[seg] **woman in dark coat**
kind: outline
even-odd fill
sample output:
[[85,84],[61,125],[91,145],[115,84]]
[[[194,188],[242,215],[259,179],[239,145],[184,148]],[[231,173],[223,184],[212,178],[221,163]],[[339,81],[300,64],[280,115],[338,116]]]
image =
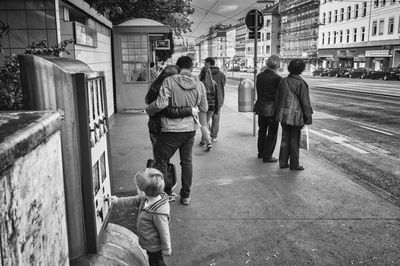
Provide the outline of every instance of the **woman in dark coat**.
[[299,59],[294,59],[289,62],[288,70],[290,73],[287,77],[282,79],[279,85],[276,98],[276,102],[277,106],[276,111],[276,120],[281,122],[282,130],[282,135],[279,159],[280,168],[286,168],[290,167],[290,170],[304,170],[304,168],[299,165],[299,153],[300,131],[303,126],[312,124],[312,115],[313,111],[310,100],[308,86],[307,84],[300,75],[305,70],[305,64],[303,60]]
[[267,69],[259,74],[257,77],[256,85],[257,95],[257,100],[254,107],[254,111],[258,116],[258,128],[259,126],[257,143],[258,153],[258,158],[262,158],[264,163],[274,162],[278,160],[274,157],[272,157],[275,147],[277,139],[277,135],[279,124],[275,119],[275,106],[276,92],[282,77],[276,73],[280,65],[280,57],[276,55],[273,55],[268,58],[267,65]]

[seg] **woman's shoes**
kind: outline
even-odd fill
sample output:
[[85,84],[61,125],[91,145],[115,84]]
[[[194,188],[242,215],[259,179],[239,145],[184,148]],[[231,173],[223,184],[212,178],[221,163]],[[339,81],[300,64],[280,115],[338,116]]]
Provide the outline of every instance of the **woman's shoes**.
[[212,144],[210,143],[206,145],[206,147],[205,151],[210,151],[212,147]]

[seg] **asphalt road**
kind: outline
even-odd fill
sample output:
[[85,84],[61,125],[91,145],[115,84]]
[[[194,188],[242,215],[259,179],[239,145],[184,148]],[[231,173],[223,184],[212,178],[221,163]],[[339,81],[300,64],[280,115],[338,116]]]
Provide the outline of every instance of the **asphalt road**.
[[[367,80],[343,78],[314,77],[305,75],[304,77],[310,87],[310,97],[314,111],[313,124],[310,128],[310,150],[345,169],[354,176],[354,180],[370,189],[382,194],[390,200],[399,205],[400,191],[400,167],[399,163],[400,153],[400,81]],[[228,79],[226,91],[227,104],[237,108],[237,95],[239,80]],[[251,74],[241,74],[242,77],[253,78]],[[249,117],[253,117],[253,113],[243,113]]]

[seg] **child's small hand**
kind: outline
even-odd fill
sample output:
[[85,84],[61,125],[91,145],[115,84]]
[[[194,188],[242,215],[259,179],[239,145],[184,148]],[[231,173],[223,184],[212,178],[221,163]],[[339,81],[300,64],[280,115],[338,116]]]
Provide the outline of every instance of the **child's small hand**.
[[116,196],[111,196],[107,197],[103,200],[106,201],[110,202],[114,204],[118,202],[118,197]]
[[172,251],[170,250],[172,249],[168,249],[166,250],[162,250],[162,254],[165,256],[170,256]]

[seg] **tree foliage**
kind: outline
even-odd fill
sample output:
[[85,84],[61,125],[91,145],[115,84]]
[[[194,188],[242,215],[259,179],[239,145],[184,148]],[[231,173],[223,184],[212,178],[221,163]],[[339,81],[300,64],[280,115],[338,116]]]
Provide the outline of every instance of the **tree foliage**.
[[191,0],[84,0],[99,12],[109,18],[114,24],[118,24],[132,18],[149,18],[170,26],[175,36],[182,37],[183,32],[184,33],[190,32],[190,28],[193,22],[189,20],[188,15],[193,14],[194,10],[191,6]]

